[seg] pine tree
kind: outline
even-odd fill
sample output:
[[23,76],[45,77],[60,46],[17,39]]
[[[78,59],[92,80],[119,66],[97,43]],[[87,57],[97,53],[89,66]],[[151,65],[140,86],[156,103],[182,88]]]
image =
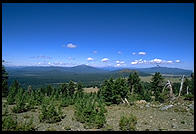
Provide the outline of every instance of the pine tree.
[[140,93],[142,89],[140,88],[142,88],[141,85],[140,81],[141,81],[137,72],[134,72],[130,74],[128,80],[128,82],[130,89],[131,94],[136,93]]
[[163,79],[164,79],[160,73],[158,72],[156,72],[153,76],[151,80],[151,88],[153,92],[154,90],[155,100],[158,100],[156,101],[163,100],[159,97],[162,97],[160,95],[162,91],[163,87]]
[[73,96],[75,91],[75,85],[73,81],[70,81],[68,84],[68,88],[67,86],[69,96]]
[[[7,71],[6,71],[4,66],[3,65],[2,63],[2,96],[4,97],[8,95],[8,84],[7,79],[8,81],[8,75]],[[4,63],[4,60],[3,61]]]

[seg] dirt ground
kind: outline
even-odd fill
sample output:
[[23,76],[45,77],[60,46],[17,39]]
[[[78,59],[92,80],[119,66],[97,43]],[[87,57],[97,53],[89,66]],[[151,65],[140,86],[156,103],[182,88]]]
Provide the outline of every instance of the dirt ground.
[[[115,131],[121,130],[119,128],[119,121],[121,116],[123,115],[127,115],[131,113],[135,115],[137,118],[137,126],[136,124],[137,131],[193,131],[194,129],[194,111],[189,109],[187,105],[193,104],[194,106],[194,101],[187,101],[185,102],[179,102],[175,104],[174,103],[172,108],[162,111],[159,109],[162,107],[169,104],[163,104],[149,103],[147,108],[147,104],[136,104],[129,106],[124,104],[107,106],[106,109],[107,109],[106,118],[107,122],[105,126],[107,126],[107,127],[99,129],[85,129],[83,124],[75,120],[74,115],[74,106],[63,107],[65,108],[61,109],[66,116],[61,122],[49,124],[51,123],[40,123],[39,118],[40,110],[40,106],[36,109],[29,111],[21,113],[16,114],[18,122],[22,122],[30,120],[31,116],[33,116],[33,124],[37,129],[39,131],[65,131],[69,130],[74,131],[99,131],[110,130],[107,128],[111,128],[109,129]],[[9,105],[8,109],[9,113],[15,114],[10,111],[12,107],[14,106],[13,105]],[[1,106],[3,106],[6,101],[5,97],[2,101],[3,105]],[[3,113],[5,111],[4,107],[2,107],[2,111]]]

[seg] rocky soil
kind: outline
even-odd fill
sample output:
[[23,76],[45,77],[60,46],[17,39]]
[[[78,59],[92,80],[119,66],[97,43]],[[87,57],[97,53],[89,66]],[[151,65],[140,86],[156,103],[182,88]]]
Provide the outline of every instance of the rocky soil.
[[[64,119],[57,123],[40,123],[39,119],[40,109],[39,107],[30,111],[16,114],[18,122],[24,122],[29,120],[33,115],[33,124],[37,129],[39,131],[106,131],[110,130],[117,131],[119,130],[119,120],[122,115],[126,115],[132,113],[137,117],[137,126],[136,124],[137,131],[194,131],[194,102],[192,101],[177,100],[169,103],[161,104],[156,102],[148,103],[145,102],[141,103],[137,102],[130,106],[125,104],[106,106],[107,110],[106,117],[107,122],[104,128],[98,129],[85,129],[83,124],[75,120],[74,115],[74,106],[69,106],[62,109],[64,115],[66,115]],[[6,101],[4,98],[2,101],[2,114],[5,110],[4,105]],[[9,105],[8,109],[9,113],[14,114],[10,111],[13,105]]]

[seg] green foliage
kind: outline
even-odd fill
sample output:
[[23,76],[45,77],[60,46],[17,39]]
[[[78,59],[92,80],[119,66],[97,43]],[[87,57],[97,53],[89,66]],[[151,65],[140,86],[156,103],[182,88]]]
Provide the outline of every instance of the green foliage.
[[9,105],[14,104],[15,100],[15,97],[18,92],[18,91],[20,87],[20,86],[17,80],[15,80],[12,84],[9,91],[7,99],[8,104],[11,104]]
[[164,103],[168,97],[167,96],[167,91],[164,92],[159,94],[159,96],[157,96],[157,100],[161,103]]
[[[7,71],[6,71],[4,66],[2,64],[2,96],[4,97],[8,95],[8,75]],[[3,62],[4,62],[4,61],[3,60]]]
[[25,100],[25,96],[24,91],[21,87],[16,95],[16,106],[14,106],[12,110],[13,110],[14,113],[19,113],[27,111]]
[[61,99],[61,103],[59,104],[63,107],[66,107],[73,104],[73,99],[69,96],[62,96]]
[[43,104],[41,106],[41,113],[39,117],[40,121],[42,122],[46,121],[45,122],[49,123],[53,123],[61,121],[61,120],[63,117],[60,105],[58,108],[55,107],[54,102],[47,97],[46,96],[43,100]]
[[67,90],[68,88],[68,94],[69,96],[73,96],[75,91],[75,85],[73,81],[70,81],[68,84]]
[[130,73],[128,80],[129,87],[130,89],[130,91],[133,95],[134,91],[136,93],[141,93],[141,89],[142,89],[140,81],[141,81],[137,72],[132,72],[134,73]]
[[2,130],[5,131],[12,131],[16,130],[17,126],[17,123],[16,116],[14,117],[10,115],[6,116],[2,119]]
[[119,123],[120,130],[127,131],[135,131],[136,129],[137,120],[136,116],[135,116],[132,114],[131,113],[128,117],[126,116],[121,116]]
[[77,91],[78,93],[83,92],[83,87],[82,83],[78,82],[80,83],[77,83]]
[[162,97],[159,97],[162,91],[163,87],[163,79],[164,79],[160,73],[158,72],[156,72],[153,76],[151,80],[151,90],[154,91],[155,100],[158,101],[162,101]]
[[113,80],[111,77],[109,80],[105,80],[102,86],[101,87],[100,91],[98,92],[98,96],[103,99],[106,103],[107,105],[114,104],[119,104],[121,102],[121,98],[125,98],[127,94],[128,90],[128,85],[126,80],[122,78],[117,78],[119,79]]
[[76,110],[74,114],[77,121],[82,122],[80,123],[85,123],[85,126],[89,128],[100,128],[104,126],[104,123],[106,123],[106,119],[104,113],[106,110],[103,103],[102,103],[95,99],[95,97],[92,93],[92,95],[84,95],[84,97],[78,100],[75,104],[75,110]]
[[194,95],[192,94],[188,94],[184,95],[184,100],[186,100],[193,101],[194,99]]
[[5,117],[4,117],[2,121],[2,130],[5,131],[34,131],[36,130],[34,125],[33,124],[33,118],[32,116],[29,122],[26,122],[26,119],[24,123],[19,123],[17,122],[17,118],[18,117],[9,115]]

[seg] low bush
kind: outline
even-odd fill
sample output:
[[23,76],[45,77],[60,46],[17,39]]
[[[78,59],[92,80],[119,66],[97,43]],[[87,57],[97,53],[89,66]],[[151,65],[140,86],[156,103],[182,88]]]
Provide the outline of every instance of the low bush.
[[78,100],[75,104],[75,108],[76,110],[74,114],[77,121],[81,122],[82,123],[86,123],[83,125],[87,128],[102,128],[106,122],[106,118],[105,117],[104,112],[106,112],[106,110],[103,104],[102,103],[97,101],[93,96],[89,97],[88,96],[83,98],[82,98]]
[[190,101],[194,100],[194,95],[192,94],[188,94],[184,95],[184,100],[189,100]]
[[123,116],[120,118],[120,120],[119,124],[120,130],[127,131],[135,131],[136,129],[137,120],[136,115],[135,117],[132,113],[129,117]]
[[41,113],[39,117],[40,121],[40,122],[44,122],[44,121],[48,123],[53,123],[61,121],[61,120],[63,117],[62,113],[61,108],[59,105],[57,109],[54,105],[54,102],[50,101],[49,98],[45,98],[42,105],[41,106]]

